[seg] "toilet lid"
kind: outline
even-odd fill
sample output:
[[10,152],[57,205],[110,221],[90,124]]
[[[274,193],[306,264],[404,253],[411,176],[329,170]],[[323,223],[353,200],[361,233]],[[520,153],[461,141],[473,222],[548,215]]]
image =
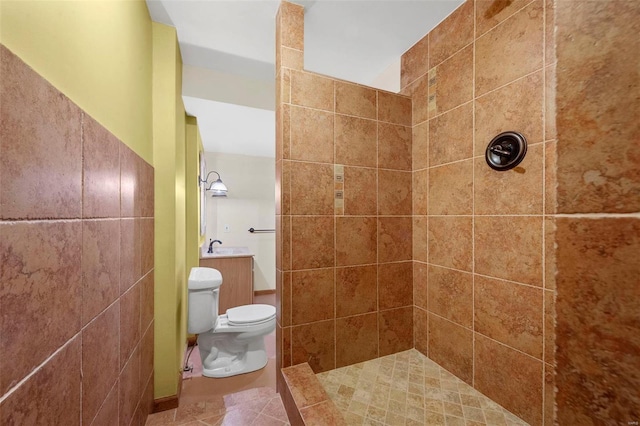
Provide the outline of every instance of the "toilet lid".
[[247,305],[231,308],[226,311],[227,317],[230,324],[246,324],[260,322],[270,319],[276,315],[276,310],[274,306],[261,304],[253,304],[251,305]]

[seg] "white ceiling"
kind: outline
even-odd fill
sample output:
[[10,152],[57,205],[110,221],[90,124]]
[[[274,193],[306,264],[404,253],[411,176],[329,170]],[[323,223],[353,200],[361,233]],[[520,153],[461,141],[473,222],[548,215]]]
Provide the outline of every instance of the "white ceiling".
[[[205,151],[236,153],[248,155],[273,156],[273,149],[266,153],[262,144],[274,145],[274,125],[257,130],[258,126],[265,122],[267,115],[273,121],[273,112],[260,114],[253,110],[257,108],[271,110],[275,107],[274,81],[275,43],[275,17],[280,0],[146,0],[153,21],[176,27],[185,70],[183,77],[183,96],[187,112],[197,117]],[[461,4],[463,0],[295,0],[305,7],[305,69],[327,75],[372,86],[380,74],[398,61],[402,54]],[[387,87],[375,82],[379,88],[388,89],[396,86],[387,79]],[[257,122],[247,127],[249,117]]]

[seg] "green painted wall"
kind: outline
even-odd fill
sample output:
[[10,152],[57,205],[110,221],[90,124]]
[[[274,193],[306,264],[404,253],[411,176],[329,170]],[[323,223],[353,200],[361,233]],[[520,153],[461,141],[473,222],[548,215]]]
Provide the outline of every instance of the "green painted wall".
[[114,1],[89,0],[77,1],[65,1],[1,0],[0,5],[0,41],[30,66],[148,162],[153,165],[153,147],[151,123],[151,57],[152,47],[151,20],[144,0]]

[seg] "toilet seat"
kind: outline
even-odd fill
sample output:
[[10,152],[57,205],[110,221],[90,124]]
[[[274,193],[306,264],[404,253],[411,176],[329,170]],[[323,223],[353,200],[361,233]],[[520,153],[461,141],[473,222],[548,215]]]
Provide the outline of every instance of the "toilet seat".
[[250,305],[244,305],[228,309],[226,313],[227,320],[227,324],[231,327],[235,326],[239,327],[243,327],[262,324],[271,321],[276,315],[276,310],[274,306],[262,304],[254,304]]

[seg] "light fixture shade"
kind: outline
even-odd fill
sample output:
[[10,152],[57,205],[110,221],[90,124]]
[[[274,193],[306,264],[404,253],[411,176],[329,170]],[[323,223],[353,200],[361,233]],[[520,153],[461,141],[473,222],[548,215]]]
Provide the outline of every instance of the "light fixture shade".
[[219,177],[217,180],[213,182],[210,188],[209,188],[212,193],[212,197],[226,197],[227,195],[228,190],[226,186],[221,180]]

